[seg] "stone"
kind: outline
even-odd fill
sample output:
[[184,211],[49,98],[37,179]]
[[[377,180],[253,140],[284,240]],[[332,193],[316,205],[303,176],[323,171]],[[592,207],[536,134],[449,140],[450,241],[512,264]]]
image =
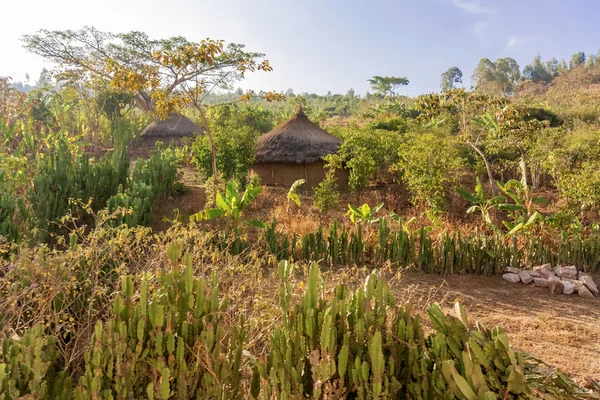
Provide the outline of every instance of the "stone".
[[503,275],[503,279],[509,282],[514,283],[520,282],[520,276],[517,274],[511,273],[507,273]]
[[534,278],[534,286],[538,287],[542,287],[544,288],[548,287],[549,282],[547,279],[541,278]]
[[547,263],[542,265],[536,266],[532,269],[535,271],[539,271],[541,270],[550,271],[552,270],[551,265],[552,264]]
[[551,293],[555,295],[558,295],[562,294],[563,289],[563,285],[562,281],[555,279],[550,279],[548,282],[548,287]]
[[566,267],[558,267],[555,271],[556,275],[561,278],[563,278],[575,280],[577,279],[577,270],[575,266],[570,266]]
[[548,279],[555,274],[550,270],[546,269],[540,269],[534,271],[537,272],[541,278]]
[[506,267],[505,270],[508,273],[519,274],[521,271],[521,269],[512,267]]
[[575,286],[568,280],[564,280],[566,281],[562,281],[563,285],[563,289],[562,292],[563,294],[568,295],[573,294],[575,290]]
[[539,272],[531,270],[527,270],[526,272],[530,274],[529,275],[533,278],[539,278],[541,277],[539,273]]
[[527,285],[528,284],[530,284],[533,280],[528,271],[525,271],[523,270],[518,274],[522,282]]
[[560,269],[561,267],[562,266],[558,265],[554,267],[553,266],[551,270],[556,274]]
[[577,280],[562,279],[564,280],[562,281],[567,281],[572,284],[575,288],[575,291],[578,291],[580,287],[584,285],[583,281]]
[[588,276],[583,276],[581,280],[582,280],[584,284],[587,288],[593,295],[597,297],[599,294],[599,290],[592,277]]
[[595,299],[595,297],[589,289],[585,286],[581,286],[578,291],[579,296],[583,298],[590,299]]

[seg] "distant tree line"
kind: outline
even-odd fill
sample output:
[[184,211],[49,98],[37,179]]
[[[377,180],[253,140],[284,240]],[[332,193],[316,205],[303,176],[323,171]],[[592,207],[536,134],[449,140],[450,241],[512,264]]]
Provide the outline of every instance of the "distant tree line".
[[[600,52],[595,55],[586,55],[583,51],[573,54],[569,63],[564,60],[558,60],[554,58],[544,61],[539,54],[534,57],[533,61],[521,70],[515,59],[508,57],[493,61],[487,58],[481,59],[471,77],[472,89],[485,94],[494,95],[510,96],[518,90],[520,83],[526,81],[548,84],[560,75],[581,66],[592,67],[600,63]],[[456,83],[462,83],[462,72],[458,67],[454,66],[441,74],[441,82],[440,87],[442,91],[453,89]]]

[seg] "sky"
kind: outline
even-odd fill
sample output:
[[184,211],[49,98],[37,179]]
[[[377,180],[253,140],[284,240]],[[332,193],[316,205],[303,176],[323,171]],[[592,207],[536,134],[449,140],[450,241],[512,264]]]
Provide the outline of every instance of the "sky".
[[112,32],[144,31],[152,38],[183,36],[193,41],[209,38],[244,44],[248,50],[264,53],[275,71],[250,74],[239,86],[244,89],[286,91],[290,87],[297,93],[345,93],[351,88],[362,94],[369,90],[368,79],[375,75],[407,77],[411,83],[398,93],[412,96],[439,90],[441,73],[455,65],[463,71],[463,85],[469,87],[471,74],[481,58],[513,57],[523,69],[538,53],[545,59],[553,57],[569,59],[577,50],[596,55],[600,47],[600,0],[284,0],[107,0],[92,2],[77,0],[21,0],[2,4],[3,17],[0,26],[0,76],[11,76],[16,81],[23,80],[27,72],[35,82],[42,67],[53,67],[40,58],[23,50],[20,36],[42,29],[59,30],[80,28],[85,25]]

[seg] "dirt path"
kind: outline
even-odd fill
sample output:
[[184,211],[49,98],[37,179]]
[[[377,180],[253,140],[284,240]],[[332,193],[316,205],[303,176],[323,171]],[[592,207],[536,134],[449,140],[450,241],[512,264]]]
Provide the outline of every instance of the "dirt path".
[[[580,380],[587,379],[600,379],[600,299],[586,300],[576,295],[564,296],[554,296],[546,289],[530,287],[520,284],[510,284],[499,277],[469,276],[451,276],[445,277],[408,272],[394,286],[401,286],[399,292],[410,297],[417,295],[423,300],[435,300],[448,307],[458,300],[468,308],[470,317],[481,322],[488,328],[497,325],[503,326],[510,336],[511,344],[518,350],[526,352]],[[596,282],[600,282],[600,274],[593,277]]]

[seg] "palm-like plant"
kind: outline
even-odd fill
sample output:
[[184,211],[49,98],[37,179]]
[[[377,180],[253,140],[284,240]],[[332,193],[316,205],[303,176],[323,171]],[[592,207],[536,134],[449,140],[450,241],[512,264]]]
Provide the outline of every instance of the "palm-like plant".
[[475,192],[471,194],[462,189],[458,188],[456,190],[460,195],[471,203],[471,205],[467,211],[468,214],[480,212],[483,220],[488,227],[493,230],[497,229],[493,222],[492,214],[491,211],[501,204],[505,204],[507,200],[505,196],[495,196],[491,198],[487,198],[479,178],[477,178],[477,183],[475,187]]
[[378,222],[380,218],[374,216],[382,207],[384,203],[383,202],[372,208],[367,204],[363,204],[362,206],[358,207],[348,204],[349,211],[346,214],[354,224],[361,222],[370,223],[370,224]]
[[293,201],[297,206],[301,206],[301,201],[299,196],[297,192],[297,190],[301,185],[305,183],[305,179],[297,179],[292,185],[289,190],[287,194],[287,209],[289,212],[289,207],[290,201]]
[[498,187],[509,197],[514,201],[514,204],[506,202],[496,205],[497,208],[507,212],[513,221],[503,221],[503,223],[509,231],[506,235],[513,235],[521,230],[525,230],[544,220],[543,216],[534,208],[534,204],[547,204],[547,200],[537,197],[531,197],[529,191],[525,185],[521,182],[516,180],[510,180],[504,184],[497,182]]
[[[236,182],[231,181],[226,184],[226,191],[224,197],[219,191],[216,195],[216,203],[218,208],[211,208],[203,210],[191,216],[189,219],[198,221],[215,219],[223,216],[231,218],[236,221],[241,220],[244,209],[254,200],[261,190],[260,186],[249,185],[244,192],[240,191],[239,186]],[[244,220],[249,224],[258,228],[266,228],[267,224],[261,221],[255,220]]]

